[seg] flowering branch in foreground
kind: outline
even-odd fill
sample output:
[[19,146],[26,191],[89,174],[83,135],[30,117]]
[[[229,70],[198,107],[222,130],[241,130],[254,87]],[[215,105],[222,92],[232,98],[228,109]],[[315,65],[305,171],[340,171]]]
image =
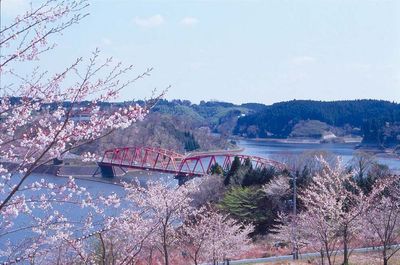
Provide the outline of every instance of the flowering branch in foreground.
[[[96,226],[93,216],[103,214],[98,198],[94,198],[85,189],[78,187],[73,179],[61,184],[51,183],[45,180],[28,179],[36,168],[53,160],[78,147],[103,137],[120,128],[126,128],[145,117],[152,105],[142,106],[131,104],[105,111],[99,107],[99,102],[117,100],[120,91],[140,79],[150,74],[152,68],[132,78],[132,65],[125,66],[118,62],[114,63],[112,58],[100,59],[100,52],[96,49],[87,61],[82,58],[77,59],[58,73],[51,73],[36,66],[26,75],[19,72],[23,65],[29,67],[39,60],[43,53],[50,51],[57,46],[51,43],[52,37],[79,23],[87,14],[88,2],[84,0],[77,1],[69,0],[48,0],[38,5],[32,4],[29,10],[0,29],[0,43],[2,50],[0,57],[0,71],[2,83],[0,85],[0,158],[0,242],[5,242],[14,234],[26,233],[27,237],[16,242],[9,241],[2,246],[1,256],[10,258],[19,255],[31,254],[44,248],[65,244],[77,249],[78,256],[84,256],[84,250],[75,245],[73,238],[91,230]],[[82,209],[84,218],[72,220],[60,211],[66,204]],[[87,120],[76,119],[83,114],[87,116]]]

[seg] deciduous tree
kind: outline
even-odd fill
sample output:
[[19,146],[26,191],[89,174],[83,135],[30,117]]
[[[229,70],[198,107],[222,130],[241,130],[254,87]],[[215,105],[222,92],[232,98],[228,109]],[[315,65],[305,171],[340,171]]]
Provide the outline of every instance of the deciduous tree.
[[320,162],[322,166],[322,170],[313,177],[313,180],[307,188],[303,189],[299,196],[305,208],[298,216],[292,219],[297,227],[297,231],[301,231],[301,237],[318,251],[326,257],[329,265],[334,264],[336,251],[343,247],[343,263],[348,265],[349,257],[351,253],[350,243],[353,238],[361,232],[361,219],[363,211],[366,207],[365,202],[365,196],[353,181],[351,174],[346,172],[339,164],[333,168],[321,157]]
[[[146,188],[136,184],[126,184],[125,188],[127,192],[126,198],[142,211],[145,213],[145,218],[151,222],[147,227],[153,227],[149,243],[158,249],[163,256],[164,262],[166,265],[170,264],[170,250],[178,245],[178,234],[176,229],[187,217],[187,216],[195,210],[190,204],[192,200],[190,196],[194,189],[194,186],[189,184],[178,187],[170,187],[158,181],[159,182],[149,182]],[[131,233],[129,230],[125,233]],[[135,222],[134,218],[131,222]]]
[[253,231],[252,225],[244,225],[239,223],[226,215],[220,213],[208,207],[204,207],[197,212],[193,218],[186,222],[181,231],[181,247],[195,265],[206,262],[213,262],[213,264],[217,264],[217,262],[225,260],[241,254],[249,248],[251,241],[248,235]]
[[[88,2],[84,0],[48,0],[40,3],[35,1],[27,11],[0,28],[0,43],[1,47],[0,62],[1,85],[0,112],[0,155],[1,159],[0,202],[0,242],[5,243],[10,234],[26,231],[32,234],[31,238],[18,244],[10,242],[3,247],[1,256],[10,259],[18,255],[33,257],[39,250],[50,249],[59,245],[70,245],[77,255],[85,261],[84,248],[78,247],[81,243],[73,238],[94,229],[90,212],[101,212],[88,192],[78,187],[72,178],[62,184],[51,183],[45,180],[27,180],[37,168],[44,165],[78,147],[105,136],[117,129],[129,126],[146,115],[149,107],[130,104],[106,112],[101,110],[97,103],[116,99],[120,91],[134,82],[150,73],[151,69],[131,79],[133,67],[114,62],[112,58],[101,60],[99,51],[95,50],[87,61],[82,58],[75,59],[61,71],[53,73],[48,69],[41,69],[40,59],[43,53],[50,52],[55,46],[53,38],[81,21],[87,14]],[[83,208],[88,212],[86,220],[70,220],[58,209],[70,203]],[[87,120],[78,119],[83,113],[87,116]],[[14,222],[18,217],[25,222]],[[86,158],[93,158],[93,154],[87,154]]]
[[376,245],[380,246],[382,249],[382,256],[383,264],[387,265],[389,261],[400,249],[398,245],[400,241],[400,196],[398,184],[398,178],[395,176],[386,177],[378,180],[373,187],[370,195],[368,199],[369,206],[364,213],[364,222],[365,224],[363,232],[367,239]]

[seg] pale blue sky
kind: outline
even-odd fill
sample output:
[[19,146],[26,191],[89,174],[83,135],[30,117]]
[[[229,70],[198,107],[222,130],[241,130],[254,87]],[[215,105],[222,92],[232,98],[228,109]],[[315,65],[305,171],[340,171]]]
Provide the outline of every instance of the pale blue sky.
[[[77,56],[86,56],[98,46],[106,57],[112,55],[117,59],[137,67],[137,73],[149,67],[155,68],[152,76],[138,83],[132,88],[124,91],[120,100],[148,97],[152,89],[172,85],[166,97],[188,99],[195,102],[213,99],[238,103],[245,102],[257,102],[269,104],[275,102],[294,99],[334,100],[339,99],[374,98],[400,102],[400,0],[247,0],[194,0],[180,1],[99,0],[91,1],[90,14],[81,24],[70,29],[58,39],[59,46],[52,56],[43,60],[43,64],[63,68]],[[9,7],[3,8],[2,18],[10,15],[23,8],[25,0],[1,0]]]

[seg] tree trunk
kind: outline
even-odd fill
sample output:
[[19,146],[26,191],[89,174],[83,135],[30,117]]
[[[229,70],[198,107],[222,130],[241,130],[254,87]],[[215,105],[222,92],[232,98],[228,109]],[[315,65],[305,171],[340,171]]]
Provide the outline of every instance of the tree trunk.
[[169,260],[167,246],[166,244],[163,244],[164,257],[165,265],[169,265]]
[[101,244],[101,264],[104,265],[106,264],[106,250],[104,241],[101,233],[99,233],[99,236]]
[[343,265],[347,265],[349,264],[349,260],[348,243],[348,238],[347,227],[345,227],[343,231]]
[[163,245],[164,259],[165,265],[169,265],[168,249],[167,246],[167,229],[166,225],[163,225]]
[[382,252],[383,256],[383,265],[388,265],[388,261],[389,259],[387,257],[387,249],[385,244],[383,247],[383,254]]
[[331,256],[329,255],[327,255],[327,257],[328,265],[333,265],[331,260]]
[[149,258],[148,263],[148,265],[152,265],[153,255],[153,248],[150,248]]
[[331,265],[332,265],[331,256],[329,255],[327,255],[328,264]]
[[321,265],[324,265],[324,252],[321,248],[320,252],[321,260]]
[[329,265],[332,265],[331,256],[331,255],[328,242],[325,241],[324,243],[325,245],[325,252],[327,255],[326,254],[327,260]]
[[388,265],[388,260],[389,259],[385,258],[383,260],[383,265]]

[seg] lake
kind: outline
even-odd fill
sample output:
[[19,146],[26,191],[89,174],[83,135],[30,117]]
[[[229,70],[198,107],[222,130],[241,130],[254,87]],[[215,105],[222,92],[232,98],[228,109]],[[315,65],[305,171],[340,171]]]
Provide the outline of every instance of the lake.
[[[353,155],[357,150],[354,148],[359,144],[355,143],[348,143],[342,144],[334,143],[327,143],[323,144],[315,143],[292,143],[258,140],[240,140],[238,143],[239,147],[244,148],[244,154],[279,160],[279,157],[285,155],[294,155],[309,151],[316,151],[320,150],[332,153],[342,157],[342,161],[346,163],[352,159]],[[386,165],[392,170],[398,174],[400,171],[400,158],[383,153],[375,154],[376,159],[381,163]]]

